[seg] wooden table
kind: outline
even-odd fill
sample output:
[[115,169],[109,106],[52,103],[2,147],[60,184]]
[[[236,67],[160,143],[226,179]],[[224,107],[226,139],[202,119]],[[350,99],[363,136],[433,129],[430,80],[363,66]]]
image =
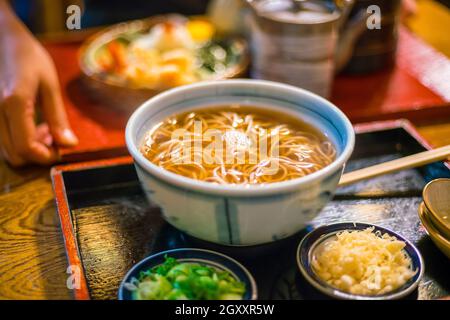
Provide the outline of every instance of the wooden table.
[[[66,272],[67,264],[66,256],[58,218],[56,214],[51,182],[49,176],[49,168],[32,167],[24,169],[12,169],[0,159],[0,299],[72,299],[72,292],[66,287],[67,276]],[[450,144],[450,119],[442,119],[442,123],[433,123],[419,126],[419,132],[435,147]],[[438,28],[432,30],[434,36],[440,30],[442,37],[439,43],[448,44],[446,30],[449,28]]]

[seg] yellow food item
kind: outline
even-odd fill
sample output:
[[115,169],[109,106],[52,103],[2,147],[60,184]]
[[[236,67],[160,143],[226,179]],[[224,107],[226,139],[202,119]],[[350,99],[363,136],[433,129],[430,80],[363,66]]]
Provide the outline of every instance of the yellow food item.
[[[215,27],[205,19],[195,18],[188,20],[170,19],[152,26],[149,31],[134,38],[126,38],[114,40],[106,44],[96,57],[100,71],[112,74],[121,81],[125,80],[128,85],[138,88],[161,90],[198,81],[204,79],[212,79],[217,76],[221,77],[226,67],[224,61],[228,53],[222,48],[223,53],[217,51],[220,46],[216,46],[213,54],[206,43],[214,37]],[[205,54],[219,60],[215,63],[204,57]],[[207,60],[208,67],[203,68],[204,60]],[[223,54],[220,59],[214,57],[218,54]]]
[[165,65],[170,65],[170,64],[178,66],[180,70],[185,71],[186,71],[191,68],[193,68],[194,64],[195,63],[194,58],[191,52],[185,49],[174,49],[176,50],[172,50],[162,53],[161,58],[161,63]]
[[385,233],[375,232],[373,227],[364,230],[344,231],[340,232],[333,238],[325,241],[318,246],[312,260],[312,266],[315,273],[323,280],[333,287],[352,294],[366,295],[370,296],[384,294],[394,290],[401,286],[414,276],[416,271],[412,270],[411,260],[404,250],[405,243]]
[[[147,35],[143,35],[128,46],[125,51],[122,47],[114,46],[108,46],[112,63],[115,73],[122,76],[131,84],[139,88],[146,88],[163,89],[191,83],[199,80],[199,76],[197,72],[196,57],[196,53],[193,39],[187,29],[186,25],[168,21],[164,23],[154,26]],[[106,59],[103,63],[108,66]]]
[[205,42],[211,39],[215,33],[215,29],[213,25],[209,22],[205,20],[195,19],[188,21],[186,26],[188,31],[190,34],[193,40],[197,42]]
[[181,74],[180,69],[177,65],[173,64],[166,64],[168,65],[164,65],[159,68],[159,72],[160,80],[163,85],[168,87],[175,86],[179,85]]

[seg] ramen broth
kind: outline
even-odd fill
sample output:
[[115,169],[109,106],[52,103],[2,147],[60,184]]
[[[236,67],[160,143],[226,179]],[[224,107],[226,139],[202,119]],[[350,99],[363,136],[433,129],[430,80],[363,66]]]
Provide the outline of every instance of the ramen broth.
[[290,115],[254,107],[231,105],[197,110],[171,116],[156,125],[147,132],[141,146],[141,152],[151,162],[171,172],[193,179],[219,184],[262,184],[285,181],[305,176],[321,169],[333,162],[336,156],[336,148],[320,131],[303,121]]

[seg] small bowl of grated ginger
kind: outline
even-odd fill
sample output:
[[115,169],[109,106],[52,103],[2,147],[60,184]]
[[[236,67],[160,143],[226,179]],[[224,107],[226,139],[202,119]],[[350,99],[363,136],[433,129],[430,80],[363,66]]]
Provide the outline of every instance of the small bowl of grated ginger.
[[301,242],[297,251],[297,263],[303,279],[310,288],[321,296],[337,299],[370,300],[387,300],[408,298],[414,293],[424,273],[424,265],[422,256],[416,247],[410,242],[391,230],[374,225],[362,223],[338,223],[320,227],[308,234]]

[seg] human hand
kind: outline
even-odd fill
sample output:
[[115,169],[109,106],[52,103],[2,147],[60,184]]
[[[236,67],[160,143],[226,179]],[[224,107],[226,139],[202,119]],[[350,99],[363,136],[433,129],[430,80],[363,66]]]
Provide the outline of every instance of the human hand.
[[[76,137],[70,128],[62,100],[57,74],[53,62],[47,52],[23,25],[10,13],[4,7],[0,6],[0,29],[3,29],[0,36],[0,149],[8,162],[15,166],[20,166],[30,162],[47,165],[58,160],[58,155],[54,145],[65,146],[73,146],[78,142]],[[40,106],[45,123],[35,124],[36,106]]]

